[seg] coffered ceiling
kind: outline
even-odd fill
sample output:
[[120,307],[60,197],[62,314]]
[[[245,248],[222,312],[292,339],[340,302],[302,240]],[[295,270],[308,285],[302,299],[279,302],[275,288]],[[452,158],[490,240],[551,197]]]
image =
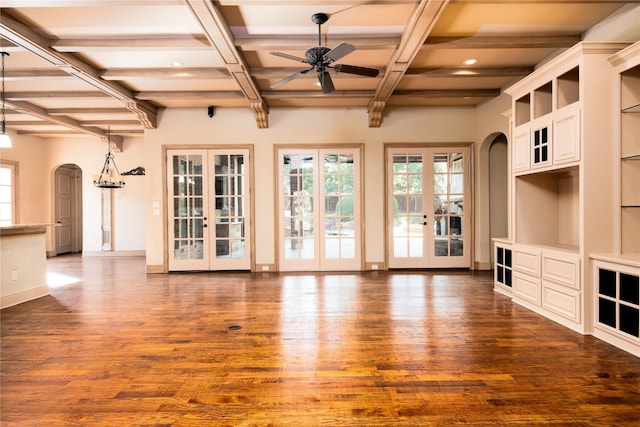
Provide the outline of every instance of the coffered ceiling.
[[[323,107],[360,108],[368,111],[368,127],[382,126],[384,110],[399,107],[440,106],[474,106],[499,95],[502,89],[531,72],[534,66],[545,58],[580,41],[582,33],[623,6],[639,1],[557,0],[508,1],[504,0],[296,0],[2,0],[0,13],[1,51],[5,51],[7,126],[18,133],[47,137],[91,134],[103,138],[110,127],[113,143],[156,127],[159,111],[164,108],[202,108],[205,115],[208,106],[242,108],[253,111],[257,128],[269,127],[269,109]],[[310,66],[291,58],[304,58],[307,49],[318,45],[318,27],[310,18],[321,11],[330,17],[320,30],[322,45],[332,49],[343,41],[357,48],[333,63],[380,69],[378,77],[368,77],[329,70],[336,91],[323,93],[314,70],[272,89],[273,84]]]

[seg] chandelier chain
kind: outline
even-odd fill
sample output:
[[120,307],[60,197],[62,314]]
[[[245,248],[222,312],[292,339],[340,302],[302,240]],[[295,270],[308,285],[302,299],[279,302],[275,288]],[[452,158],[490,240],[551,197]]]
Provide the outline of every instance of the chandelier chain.
[[2,133],[6,132],[5,106],[6,102],[5,85],[5,56],[9,56],[9,52],[0,52],[0,54],[2,57],[2,93],[1,91],[2,97],[2,118],[1,116],[2,124]]

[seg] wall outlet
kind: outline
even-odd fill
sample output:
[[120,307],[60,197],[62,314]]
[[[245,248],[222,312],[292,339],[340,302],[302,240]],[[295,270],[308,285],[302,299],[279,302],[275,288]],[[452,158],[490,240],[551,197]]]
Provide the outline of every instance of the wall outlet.
[[262,267],[262,271],[269,271],[269,266],[267,265],[263,265]]
[[19,271],[15,270],[11,272],[11,280],[14,281],[18,280],[18,272]]
[[365,264],[365,271],[375,271],[384,270],[386,265],[382,262],[368,262],[366,263]]

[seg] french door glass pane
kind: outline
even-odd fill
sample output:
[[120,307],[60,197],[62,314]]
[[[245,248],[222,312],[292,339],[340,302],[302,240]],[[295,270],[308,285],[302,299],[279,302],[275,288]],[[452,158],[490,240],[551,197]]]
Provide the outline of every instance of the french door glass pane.
[[313,221],[314,217],[313,193],[314,173],[313,163],[314,159],[312,155],[286,155],[283,157],[284,165],[283,184],[285,248],[284,254],[286,259],[314,259]]
[[393,156],[393,164],[392,168],[393,178],[393,221],[394,257],[398,258],[415,257],[422,257],[424,237],[423,232],[424,217],[423,208],[423,156],[419,154],[400,154]]
[[324,235],[325,253],[325,259],[338,259],[355,258],[354,210],[355,206],[354,195],[354,155],[347,155],[325,154],[323,170],[324,174],[324,199],[325,231]]
[[434,173],[434,226],[433,230],[434,236],[434,253],[435,257],[464,256],[464,236],[462,226],[463,222],[464,162],[463,153],[451,152],[435,154],[433,167]]
[[202,155],[175,155],[172,160],[173,185],[174,236],[174,259],[183,260],[204,259],[203,247],[204,243],[203,236],[203,195]]
[[216,258],[221,259],[231,258],[238,259],[244,259],[246,242],[245,237],[245,220],[244,215],[246,199],[244,184],[244,156],[235,154],[215,154],[214,159],[215,205],[215,250]]

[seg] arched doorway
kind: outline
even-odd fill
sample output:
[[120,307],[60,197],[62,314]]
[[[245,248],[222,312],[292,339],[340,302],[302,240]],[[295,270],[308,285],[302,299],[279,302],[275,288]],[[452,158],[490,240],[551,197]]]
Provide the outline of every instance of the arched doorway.
[[[507,140],[505,134],[500,134],[491,141],[489,149],[489,230],[490,243],[495,238],[506,238],[509,234],[508,205],[509,180],[508,165],[508,153]],[[494,255],[493,246],[491,243],[490,258],[492,268],[494,264]]]
[[71,164],[64,164],[56,169],[54,175],[54,220],[57,226],[53,228],[54,232],[55,256],[60,254],[82,252],[82,171],[77,165]]

